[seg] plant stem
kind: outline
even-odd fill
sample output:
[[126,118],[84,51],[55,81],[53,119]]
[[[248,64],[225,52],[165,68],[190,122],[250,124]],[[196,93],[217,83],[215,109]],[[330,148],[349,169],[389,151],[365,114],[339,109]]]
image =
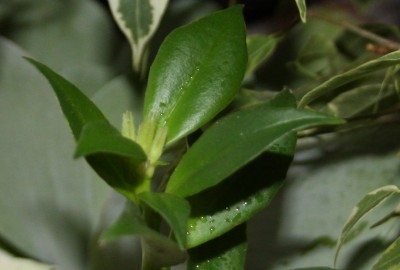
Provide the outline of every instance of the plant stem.
[[374,33],[364,29],[356,25],[346,21],[338,21],[334,19],[325,17],[312,12],[309,12],[309,16],[326,22],[335,25],[342,27],[345,29],[358,35],[365,38],[384,46],[391,50],[395,51],[400,49],[400,43],[398,43],[394,41],[380,36]]

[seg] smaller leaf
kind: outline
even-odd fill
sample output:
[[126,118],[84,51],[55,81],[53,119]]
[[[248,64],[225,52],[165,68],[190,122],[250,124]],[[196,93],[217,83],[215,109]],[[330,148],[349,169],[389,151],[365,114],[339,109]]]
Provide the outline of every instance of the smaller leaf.
[[264,61],[270,57],[276,47],[278,40],[277,38],[271,35],[252,35],[247,37],[246,42],[247,40],[248,59],[248,63],[245,78],[249,77]]
[[372,270],[393,270],[400,269],[400,238],[397,238],[383,253],[382,255],[377,262],[373,267]]
[[111,241],[122,237],[131,236],[137,236],[143,239],[142,243],[146,245],[146,249],[149,253],[145,255],[152,257],[152,261],[156,267],[160,267],[177,264],[184,261],[186,258],[186,254],[180,250],[179,246],[175,242],[147,226],[141,215],[138,207],[131,203],[127,203],[125,209],[117,221],[106,231],[102,234],[101,239],[102,242]]
[[57,96],[63,112],[69,123],[71,129],[76,140],[79,138],[81,130],[86,123],[94,121],[108,121],[105,117],[93,102],[87,97],[74,85],[45,65],[29,58],[25,58],[34,66],[47,78]]
[[333,90],[348,83],[364,77],[373,72],[396,65],[400,63],[400,51],[396,51],[373,60],[367,62],[347,71],[333,77],[311,90],[306,94],[302,98],[299,103],[299,107],[304,107],[315,100],[323,95],[330,93]]
[[223,269],[236,270],[240,270],[244,269],[245,259],[247,250],[246,233],[246,227],[244,223],[231,231],[216,239],[205,244],[190,250],[189,255],[190,257],[187,268],[189,270],[219,270]]
[[400,189],[396,186],[392,185],[381,187],[367,194],[362,200],[358,202],[356,206],[352,211],[342,230],[341,234],[337,242],[335,258],[335,265],[342,245],[346,241],[351,234],[351,232],[354,227],[358,222],[363,217],[380,204],[393,195],[400,193]]
[[177,241],[181,249],[185,249],[184,248],[186,244],[186,239],[187,225],[190,212],[190,205],[186,200],[176,196],[170,194],[164,193],[145,192],[138,195],[139,199],[146,203],[149,206],[161,215],[168,223],[173,231]]
[[382,90],[380,84],[374,84],[372,85],[364,85],[343,93],[338,96],[331,101],[327,104],[327,108],[329,112],[336,116],[346,118],[352,117],[364,112],[378,104],[383,100],[391,97],[396,94],[394,86],[390,86]]
[[131,158],[138,161],[146,161],[146,156],[140,145],[133,141],[122,136],[115,128],[105,121],[88,122],[83,128],[76,147],[75,157],[87,156],[100,153],[105,153],[127,157]]
[[299,11],[300,17],[303,23],[306,23],[306,15],[307,11],[306,2],[305,0],[295,0],[297,6]]

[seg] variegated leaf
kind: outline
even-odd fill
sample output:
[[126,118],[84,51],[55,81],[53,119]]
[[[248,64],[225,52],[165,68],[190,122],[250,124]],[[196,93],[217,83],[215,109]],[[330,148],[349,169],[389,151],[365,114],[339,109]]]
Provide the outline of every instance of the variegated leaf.
[[138,72],[140,71],[147,44],[155,32],[168,3],[168,0],[108,0],[113,16],[121,30],[129,41],[132,50],[133,64],[134,70]]

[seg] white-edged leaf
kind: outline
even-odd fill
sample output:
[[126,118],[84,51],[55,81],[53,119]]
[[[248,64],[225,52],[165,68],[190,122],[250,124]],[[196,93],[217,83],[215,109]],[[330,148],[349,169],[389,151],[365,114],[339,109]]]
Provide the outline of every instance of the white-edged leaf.
[[397,193],[400,193],[400,189],[396,186],[392,185],[387,185],[389,186],[384,186],[377,189],[369,193],[361,200],[358,203],[353,209],[350,215],[343,228],[340,236],[337,242],[335,258],[335,263],[336,263],[340,249],[342,245],[350,235],[352,230],[359,220],[384,201],[391,196]]
[[400,238],[397,238],[384,252],[375,265],[374,265],[372,270],[395,270],[400,269]]
[[113,16],[121,30],[129,41],[132,50],[133,66],[135,71],[140,71],[142,59],[146,49],[147,44],[155,32],[168,3],[168,0],[109,0],[109,3]]
[[19,258],[12,256],[9,254],[0,249],[0,269],[9,270],[56,270],[55,266],[48,265],[37,262],[33,260],[23,258]]
[[295,0],[297,6],[299,11],[300,17],[303,23],[306,23],[306,15],[307,11],[306,2],[305,0]]

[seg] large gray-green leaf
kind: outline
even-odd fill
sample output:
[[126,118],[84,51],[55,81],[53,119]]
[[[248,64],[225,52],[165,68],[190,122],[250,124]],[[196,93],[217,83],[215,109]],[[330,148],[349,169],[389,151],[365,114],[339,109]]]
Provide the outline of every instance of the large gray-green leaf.
[[7,253],[0,250],[0,269],[9,270],[56,270],[55,266],[48,265],[41,263],[37,262],[33,260],[23,258],[19,258],[12,256]]
[[168,0],[108,0],[113,15],[119,27],[129,41],[132,49],[133,65],[135,71],[139,72],[142,67],[142,63],[148,42],[154,34],[159,24],[168,3]]
[[183,157],[169,180],[166,191],[181,196],[186,197],[192,195],[217,184],[246,164],[268,149],[278,140],[289,133],[293,131],[313,126],[320,125],[339,124],[344,122],[340,119],[331,117],[318,113],[286,107],[271,106],[271,104],[267,103],[234,113],[217,122],[204,133],[200,138],[188,151]]
[[318,86],[311,90],[306,94],[302,98],[299,103],[299,107],[303,107],[307,105],[318,98],[345,84],[356,80],[366,76],[371,73],[376,71],[396,65],[400,63],[400,51],[396,51],[373,60],[369,61],[354,68],[332,77]]
[[239,89],[245,71],[247,56],[245,38],[245,27],[241,7],[235,7],[220,11],[174,31],[167,37],[160,48],[152,66],[150,72],[144,107],[144,116],[153,119],[160,126],[168,127],[167,143],[171,143],[186,135],[205,124],[230,103]]
[[0,134],[1,163],[0,176],[0,209],[1,215],[0,236],[23,253],[48,262],[55,263],[65,269],[83,270],[88,258],[87,248],[89,239],[94,231],[103,204],[110,190],[92,171],[84,162],[72,160],[74,145],[72,138],[53,93],[48,85],[35,69],[21,58],[25,53],[14,44],[4,39],[0,39],[0,51],[1,55],[0,68],[0,120],[3,128]]
[[[250,220],[248,226],[249,255],[246,261],[246,269],[260,269],[285,270],[319,265],[333,266],[336,241],[352,207],[368,192],[382,186],[394,184],[400,185],[399,159],[396,155],[400,146],[400,129],[397,123],[366,127],[334,136],[330,134],[316,138],[307,138],[299,140],[296,154],[284,186],[267,209]],[[395,197],[382,205],[378,211],[373,211],[357,226],[352,238],[344,245],[336,269],[370,270],[380,255],[398,234],[399,224],[397,219],[393,219],[373,229],[368,228],[394,209],[398,202]]]
[[[36,1],[10,1],[23,6],[17,8],[17,13],[25,9],[24,19],[27,19],[26,11],[33,14],[36,10],[36,19],[22,24],[13,24],[8,31],[8,37],[14,41],[31,54],[32,57],[51,66],[70,80],[75,82],[77,86],[85,90],[87,95],[93,93],[113,76],[112,66],[109,61],[111,57],[115,57],[114,47],[116,35],[113,31],[112,20],[99,3],[91,0],[87,1],[40,0]],[[13,14],[13,19],[20,15]],[[14,4],[6,3],[11,6]]]
[[395,270],[400,268],[400,238],[397,238],[385,251],[378,261],[373,267],[373,270]]
[[359,201],[352,211],[350,215],[343,228],[337,243],[335,258],[335,263],[337,259],[342,245],[349,237],[352,230],[359,221],[362,218],[375,208],[382,203],[388,198],[395,194],[399,194],[400,190],[397,186],[389,185],[390,186],[385,186],[377,189],[369,193]]

